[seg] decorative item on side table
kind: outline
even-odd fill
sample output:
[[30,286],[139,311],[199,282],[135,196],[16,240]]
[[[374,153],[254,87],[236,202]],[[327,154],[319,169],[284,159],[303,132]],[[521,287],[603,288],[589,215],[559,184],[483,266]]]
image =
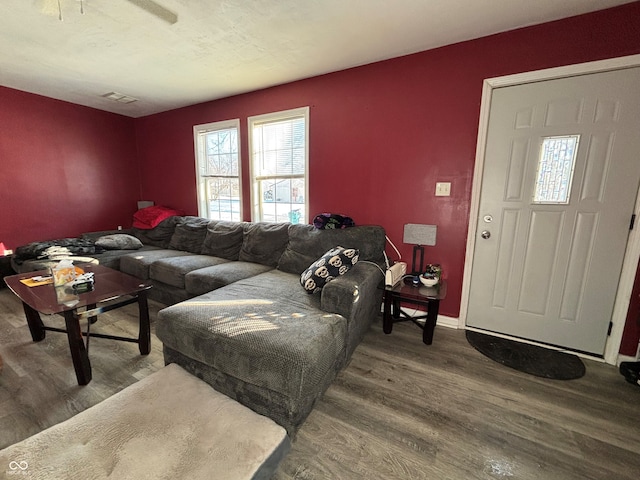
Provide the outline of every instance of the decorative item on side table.
[[442,270],[439,264],[427,264],[424,271],[420,276],[420,281],[424,286],[428,287],[432,287],[436,285],[440,282]]

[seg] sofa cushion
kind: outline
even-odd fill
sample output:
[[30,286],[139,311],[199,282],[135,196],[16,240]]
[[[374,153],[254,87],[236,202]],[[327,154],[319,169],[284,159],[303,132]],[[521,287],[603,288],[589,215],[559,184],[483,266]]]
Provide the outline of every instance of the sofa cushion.
[[167,258],[192,255],[192,253],[168,249],[158,249],[152,250],[138,251],[124,255],[120,259],[120,270],[124,273],[131,275],[143,280],[150,279],[150,267],[155,261]]
[[159,312],[156,333],[160,340],[168,347],[244,382],[284,394],[293,399],[320,396],[345,362],[345,345],[347,322],[341,315],[330,314],[319,309],[319,297],[300,294],[297,276],[273,270],[164,309]]
[[125,234],[113,234],[109,235],[106,235],[99,238],[95,241],[95,244],[107,250],[137,250],[143,246],[142,242],[137,238],[131,235]]
[[149,275],[152,280],[158,281],[181,289],[185,289],[185,275],[193,270],[197,270],[202,268],[229,262],[229,260],[207,255],[189,255],[185,256],[172,257],[155,260],[150,266]]
[[[112,269],[120,270],[120,261],[122,257],[131,253],[132,253],[132,250],[106,250],[102,253],[91,256],[97,260],[98,260],[99,264]],[[142,252],[154,250],[158,250],[158,247],[150,246],[146,245],[135,251],[137,252]]]
[[286,249],[279,260],[278,269],[283,271],[300,275],[304,271],[323,254],[337,245],[341,245],[347,248],[359,248],[359,259],[373,262],[383,266],[384,260],[383,253],[385,245],[385,230],[379,226],[358,226],[342,229],[319,230],[310,225],[297,224],[289,226],[289,241]]
[[245,223],[241,222],[220,221],[209,223],[205,239],[203,243],[202,254],[214,256],[231,260],[238,260],[243,241]]
[[149,230],[145,229],[133,228],[131,230],[134,235],[141,240],[143,244],[150,245],[165,249],[168,248],[170,242],[176,227],[182,220],[182,217],[178,216],[172,216],[159,223],[155,228]]
[[325,284],[346,273],[358,262],[358,250],[351,248],[346,249],[340,246],[337,246],[327,252],[304,271],[301,275],[300,282],[304,289],[310,294],[318,292],[323,288]]
[[203,294],[241,280],[252,277],[273,269],[271,266],[264,265],[250,262],[234,261],[235,262],[222,263],[192,271],[185,275],[185,288],[189,294],[194,296]]
[[288,232],[290,224],[286,223],[272,223],[261,222],[247,224],[244,231],[243,243],[239,255],[239,260],[243,261],[259,263],[265,265],[276,267],[280,257],[287,246],[289,237]]
[[174,233],[169,244],[169,248],[199,254],[202,252],[203,243],[207,233],[207,226],[212,221],[197,217],[191,217],[176,226]]

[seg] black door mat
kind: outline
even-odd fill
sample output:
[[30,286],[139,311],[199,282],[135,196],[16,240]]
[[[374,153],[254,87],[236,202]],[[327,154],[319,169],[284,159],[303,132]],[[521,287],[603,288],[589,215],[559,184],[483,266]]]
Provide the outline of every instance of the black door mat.
[[620,372],[625,378],[628,382],[638,386],[640,386],[640,362],[622,362],[619,367]]
[[568,380],[580,378],[585,374],[585,366],[580,358],[573,354],[552,350],[537,346],[467,330],[466,337],[469,343],[482,354],[499,363],[522,372],[541,377],[560,380]]

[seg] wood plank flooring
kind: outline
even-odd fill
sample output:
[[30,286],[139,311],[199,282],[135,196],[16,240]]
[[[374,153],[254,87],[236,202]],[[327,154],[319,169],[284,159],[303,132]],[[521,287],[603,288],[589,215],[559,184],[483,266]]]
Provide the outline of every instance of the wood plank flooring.
[[[303,479],[577,479],[640,479],[640,388],[627,383],[614,366],[586,360],[587,372],[581,380],[555,381],[529,376],[490,361],[468,345],[463,332],[437,326],[433,346],[423,345],[420,330],[410,323],[395,325],[392,335],[383,335],[379,318],[355,353],[349,366],[342,371],[301,428],[290,453],[275,476],[276,480]],[[153,334],[151,355],[140,357],[136,345],[100,339],[91,340],[90,354],[94,375],[88,387],[77,386],[64,334],[48,332],[44,342],[32,343],[19,300],[8,289],[0,289],[0,352],[5,364],[0,376],[0,449],[88,408],[163,366],[160,341]],[[129,335],[137,333],[137,307],[133,305],[105,314],[95,328]],[[160,304],[149,302],[153,329]]]

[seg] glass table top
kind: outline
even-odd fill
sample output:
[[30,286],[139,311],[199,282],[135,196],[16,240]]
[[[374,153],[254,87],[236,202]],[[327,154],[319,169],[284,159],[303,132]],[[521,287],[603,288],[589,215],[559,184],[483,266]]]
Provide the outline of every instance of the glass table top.
[[76,266],[87,272],[94,272],[94,283],[93,290],[85,293],[75,293],[70,286],[56,287],[50,284],[29,287],[20,281],[39,276],[49,276],[50,272],[46,270],[24,273],[5,277],[5,283],[23,302],[39,312],[45,314],[57,314],[65,311],[98,304],[124,296],[136,294],[141,291],[151,288],[151,284],[137,278],[103,266],[94,264],[77,264]]

